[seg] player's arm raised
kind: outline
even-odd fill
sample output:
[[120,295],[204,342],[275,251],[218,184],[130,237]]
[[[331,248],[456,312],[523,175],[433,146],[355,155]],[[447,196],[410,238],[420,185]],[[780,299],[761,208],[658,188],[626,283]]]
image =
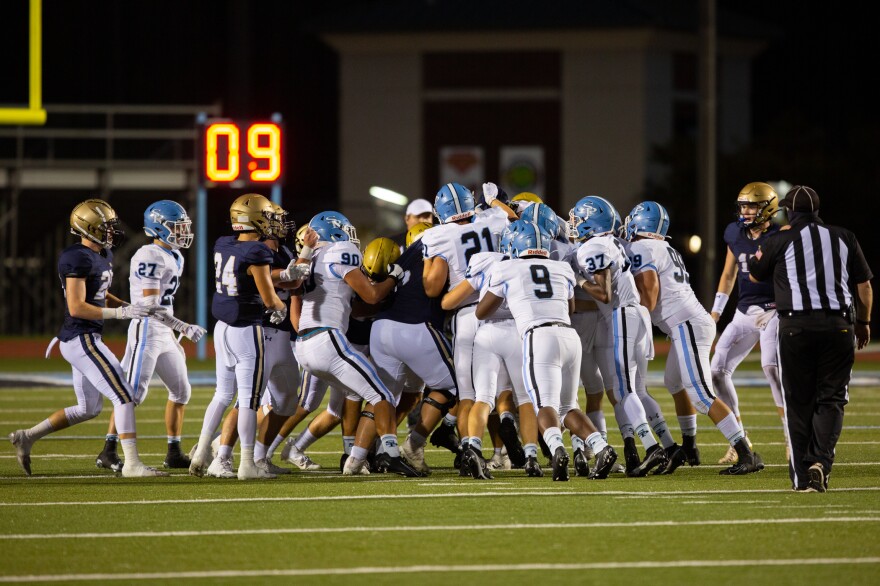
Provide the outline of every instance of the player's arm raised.
[[728,246],[724,267],[719,281],[718,288],[712,310],[711,311],[711,316],[715,322],[718,322],[731,293],[733,288],[738,271],[738,265],[732,252]]

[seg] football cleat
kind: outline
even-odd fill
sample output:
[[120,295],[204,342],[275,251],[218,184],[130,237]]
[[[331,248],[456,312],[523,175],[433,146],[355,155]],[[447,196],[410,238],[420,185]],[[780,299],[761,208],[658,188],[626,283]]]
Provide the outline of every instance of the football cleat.
[[213,459],[211,455],[210,451],[200,449],[195,451],[191,458],[191,463],[189,469],[189,475],[202,477]]
[[734,464],[738,463],[738,456],[736,451],[733,446],[729,446],[726,452],[723,457],[719,459],[718,464]]
[[470,460],[472,456],[472,452],[466,444],[460,456],[457,456],[456,459],[458,463],[459,477],[470,477]]
[[472,478],[476,480],[489,480],[494,479],[488,469],[486,461],[480,452],[471,447],[469,447],[470,456],[468,458],[468,466]]
[[526,458],[514,421],[508,418],[501,420],[498,433],[507,451],[508,456],[513,467],[520,468],[524,466]]
[[611,473],[618,474],[625,474],[626,472],[626,468],[619,462],[615,462],[611,469]]
[[116,442],[111,441],[107,441],[103,450],[96,458],[96,467],[110,470],[116,473],[122,472],[123,463],[118,456],[116,448]]
[[121,476],[128,478],[151,477],[166,477],[170,474],[156,469],[145,465],[141,462],[133,463],[126,461],[121,470]]
[[744,437],[737,441],[733,447],[737,453],[737,463],[730,467],[720,470],[719,475],[744,475],[757,472],[763,470],[764,466],[762,459],[758,454],[751,451],[747,438]]
[[237,474],[233,467],[233,462],[232,458],[220,458],[218,455],[211,463],[205,472],[205,476],[227,479],[237,478]]
[[624,439],[624,448],[625,472],[628,476],[642,464],[639,456],[634,437],[629,437]]
[[7,436],[15,448],[17,461],[21,467],[28,476],[32,475],[31,468],[31,460],[30,455],[32,443],[25,430],[17,430]]
[[344,453],[341,456],[339,465],[341,473],[342,472],[344,472],[345,465],[347,460],[349,457],[349,455]]
[[590,473],[590,470],[587,457],[583,449],[578,449],[574,451],[574,465],[576,476],[583,477],[588,477]]
[[165,468],[178,469],[188,469],[191,463],[191,458],[182,453],[178,442],[168,443],[168,450],[163,465]]
[[683,448],[676,444],[673,445],[665,449],[667,457],[667,464],[659,466],[653,472],[654,475],[667,475],[671,474],[679,467],[686,463],[687,457]]
[[408,463],[415,469],[425,476],[430,474],[430,469],[424,459],[424,446],[414,447],[409,436],[405,441],[400,447],[401,454]]
[[590,474],[589,479],[605,479],[613,470],[617,457],[615,450],[609,445],[608,445],[597,453],[594,470]]
[[459,440],[454,426],[442,422],[430,436],[430,442],[433,446],[438,447],[445,448],[457,456],[459,455]]
[[421,477],[422,475],[416,469],[411,466],[400,457],[392,457],[385,453],[377,455],[377,465],[383,472],[398,474],[410,478]]
[[490,470],[511,470],[513,467],[511,460],[502,449],[502,452],[493,454],[492,458],[488,461],[487,466]]
[[[309,456],[298,450],[290,443],[285,446],[282,452],[282,461],[292,464],[298,467],[299,469],[308,471],[320,469],[320,465],[311,460]],[[340,466],[344,466],[343,462]]]
[[370,473],[368,468],[366,459],[357,459],[350,456],[346,456],[345,463],[343,467],[343,475],[369,475]]
[[553,481],[569,481],[568,467],[569,457],[564,447],[562,446],[558,446],[555,451],[552,460],[552,471]]
[[[291,469],[282,467],[275,465],[272,461],[268,456],[265,460],[266,462],[267,468],[272,474],[279,475],[283,475],[292,473]],[[314,465],[318,466],[317,464]]]
[[645,477],[649,471],[654,468],[661,465],[667,465],[668,462],[666,453],[658,443],[647,449],[645,458],[639,466],[632,470],[627,472],[627,475],[631,477]]
[[239,466],[237,473],[238,480],[274,479],[277,476],[269,471],[264,458],[258,461],[242,461]]
[[699,466],[701,462],[700,451],[696,444],[696,436],[683,435],[682,449],[686,457],[689,466]]
[[536,457],[534,456],[527,456],[524,468],[528,477],[543,477],[544,473]]

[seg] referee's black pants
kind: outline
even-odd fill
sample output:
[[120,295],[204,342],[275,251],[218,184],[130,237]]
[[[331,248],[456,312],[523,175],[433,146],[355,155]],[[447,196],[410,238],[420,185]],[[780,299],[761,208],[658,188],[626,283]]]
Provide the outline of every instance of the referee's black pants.
[[855,345],[853,327],[844,317],[820,314],[814,315],[780,318],[778,340],[779,366],[785,404],[786,418],[791,446],[791,456],[789,467],[793,488],[804,488],[808,481],[807,469],[817,461],[823,465],[826,476],[831,472],[835,447],[841,433],[845,406],[848,401],[848,385],[854,360]]

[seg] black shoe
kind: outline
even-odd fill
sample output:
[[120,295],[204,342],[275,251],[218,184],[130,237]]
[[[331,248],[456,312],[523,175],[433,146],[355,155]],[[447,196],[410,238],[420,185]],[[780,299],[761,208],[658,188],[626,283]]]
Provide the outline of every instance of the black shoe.
[[624,447],[625,469],[626,476],[630,476],[632,472],[640,466],[641,462],[635,442],[635,438],[632,437],[628,438],[624,438]]
[[526,472],[528,477],[543,477],[544,473],[536,457],[534,456],[527,456],[526,461],[524,468]]
[[487,467],[487,463],[481,453],[472,447],[468,447],[470,454],[468,458],[468,467],[472,478],[476,480],[489,480],[494,479]]
[[459,451],[459,439],[456,432],[455,427],[442,422],[430,436],[430,443],[436,447],[446,448],[454,454],[458,455]]
[[499,428],[499,435],[504,445],[507,449],[507,453],[513,468],[521,468],[525,465],[526,459],[525,453],[523,448],[513,420],[511,419],[502,419]]
[[540,447],[541,451],[545,458],[552,461],[552,455],[542,435],[538,434],[538,443]]
[[552,461],[553,481],[568,481],[569,479],[568,469],[569,457],[564,447],[559,445],[555,451]]
[[757,472],[764,469],[764,465],[762,459],[757,453],[751,451],[745,438],[743,437],[733,446],[737,453],[738,457],[738,462],[730,467],[719,471],[719,475],[744,475]]
[[653,473],[655,475],[668,475],[673,473],[676,469],[684,464],[688,460],[682,447],[677,444],[673,444],[673,445],[665,449],[667,459],[667,463],[656,468]]
[[462,450],[461,454],[456,456],[456,460],[458,463],[459,477],[471,477],[470,468],[471,470],[471,465],[470,461],[472,457],[473,453],[467,445]]
[[574,450],[574,456],[573,460],[576,476],[583,477],[589,477],[590,471],[588,461],[583,450],[581,449]]
[[807,486],[807,490],[822,493],[826,492],[827,486],[823,467],[821,463],[814,463],[808,470],[809,480]]
[[626,473],[631,477],[645,477],[649,471],[654,468],[661,465],[668,465],[666,453],[658,443],[647,450],[645,458],[640,465],[631,472]]
[[698,466],[701,464],[700,451],[696,444],[696,436],[683,435],[682,449],[686,457],[687,462],[689,466]]
[[118,456],[116,446],[117,442],[107,440],[105,444],[104,448],[100,454],[96,457],[96,467],[110,470],[117,473],[122,471],[123,463]]
[[612,470],[617,459],[617,454],[609,444],[596,455],[596,461],[594,470],[590,473],[589,479],[605,479]]
[[189,457],[181,452],[180,446],[179,442],[169,443],[166,457],[163,463],[164,468],[175,469],[187,469],[190,467],[191,461]]
[[421,473],[413,468],[400,457],[391,457],[386,453],[382,453],[376,457],[376,464],[377,470],[381,472],[398,474],[409,478],[422,477]]
[[345,464],[349,456],[349,455],[344,453],[341,455],[340,462],[340,471],[344,471]]

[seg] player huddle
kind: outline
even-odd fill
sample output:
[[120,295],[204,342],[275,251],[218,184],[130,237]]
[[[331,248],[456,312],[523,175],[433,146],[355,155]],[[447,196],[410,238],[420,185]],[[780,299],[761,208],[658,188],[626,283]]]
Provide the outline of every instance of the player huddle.
[[[669,214],[659,202],[642,201],[624,219],[609,201],[597,196],[582,197],[564,220],[532,193],[509,198],[492,183],[485,183],[478,200],[468,188],[452,182],[439,189],[433,207],[439,225],[419,224],[409,230],[403,250],[387,238],[378,238],[361,250],[354,226],[340,212],[321,212],[298,230],[283,209],[259,194],[243,194],[229,208],[233,235],[218,238],[213,251],[215,289],[212,304],[217,386],[204,415],[198,442],[187,457],[180,449],[184,407],[191,398],[184,353],[175,332],[197,342],[206,330],[174,318],[173,300],[183,270],[182,250],[192,242],[191,222],[180,204],[165,200],[148,207],[143,224],[151,241],[131,257],[130,305],[107,292],[112,278],[112,249],[122,238],[115,212],[102,200],[86,200],[71,214],[71,230],[81,241],[62,252],[58,267],[68,304],[59,338],[63,355],[72,364],[77,405],[56,412],[32,428],[9,434],[21,466],[30,475],[30,448],[40,437],[97,416],[105,396],[114,403],[114,417],[97,464],[129,476],[159,476],[167,474],[143,464],[137,454],[134,407],[143,401],[155,372],[168,389],[166,468],[188,468],[191,475],[246,479],[272,478],[291,471],[273,464],[273,454],[282,444],[281,459],[307,471],[320,467],[307,456],[308,447],[339,425],[342,432],[341,472],[348,475],[390,472],[413,478],[431,473],[423,455],[427,442],[449,449],[462,476],[491,480],[495,468],[521,468],[529,477],[545,476],[537,451],[546,455],[553,480],[568,480],[570,463],[576,475],[600,480],[617,471],[633,477],[672,473],[683,464],[699,465],[696,412],[706,414],[731,445],[721,474],[742,475],[764,468],[743,430],[730,374],[761,337],[762,363],[776,395],[778,376],[762,333],[776,328],[772,291],[741,286],[738,312],[710,362],[717,321],[740,270],[770,229],[777,194],[765,183],[748,184],[738,199],[739,221],[727,229],[728,257],[711,316],[695,299],[681,255],[668,242]],[[673,398],[682,438],[676,442],[659,405],[646,388],[647,363],[653,358],[652,325],[672,340],[664,381]],[[131,319],[126,352],[121,364],[101,341],[103,319]],[[607,397],[623,441],[623,462],[609,442],[603,402]],[[398,446],[397,429],[412,411],[418,412],[404,443]],[[293,429],[320,406],[329,389],[328,404],[296,438]],[[495,455],[486,460],[482,441],[488,429]],[[240,443],[238,467],[233,466],[233,446]],[[587,394],[583,409],[577,392],[581,383]],[[563,431],[569,431],[571,453],[563,443]],[[122,443],[124,462],[117,456],[116,443]]]

